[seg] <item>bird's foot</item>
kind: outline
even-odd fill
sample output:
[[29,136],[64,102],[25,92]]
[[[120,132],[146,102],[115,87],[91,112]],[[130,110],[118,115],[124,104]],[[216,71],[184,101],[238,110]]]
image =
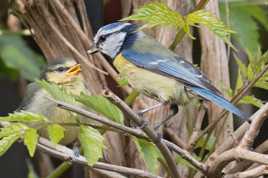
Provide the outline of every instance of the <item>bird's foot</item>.
[[165,103],[158,103],[158,104],[151,106],[147,108],[141,110],[136,113],[141,116],[142,116],[146,113],[159,107],[163,105]]
[[80,156],[80,152],[79,143],[77,142],[75,142],[72,149],[75,157],[79,157]]
[[139,127],[141,130],[148,126],[149,122],[144,120],[143,120],[141,125]]
[[170,106],[170,110],[173,112],[167,116],[167,118],[162,121],[155,126],[154,129],[157,130],[168,121],[174,116],[178,113],[179,109],[177,104],[171,104]]

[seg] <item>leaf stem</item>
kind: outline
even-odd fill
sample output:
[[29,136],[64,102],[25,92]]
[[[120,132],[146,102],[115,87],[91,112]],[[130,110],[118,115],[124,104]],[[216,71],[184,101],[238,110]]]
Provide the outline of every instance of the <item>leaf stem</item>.
[[[170,45],[169,49],[173,51],[174,51],[176,47],[182,40],[186,33],[185,32],[182,28],[176,33],[175,41],[174,39],[173,43]],[[204,8],[205,6],[209,1],[210,0],[200,0],[198,4],[196,5],[194,9],[189,12],[188,14]]]
[[59,177],[71,167],[72,163],[68,161],[65,161],[59,165],[56,169],[47,176],[47,178],[57,178]]

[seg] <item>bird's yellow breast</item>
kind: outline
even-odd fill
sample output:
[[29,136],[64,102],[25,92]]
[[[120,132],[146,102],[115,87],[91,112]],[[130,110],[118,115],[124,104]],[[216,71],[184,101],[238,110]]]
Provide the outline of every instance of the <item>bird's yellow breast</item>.
[[175,102],[179,104],[184,104],[188,102],[188,98],[184,91],[184,87],[180,83],[173,79],[156,73],[150,71],[136,66],[123,57],[122,54],[118,54],[114,60],[113,64],[115,67],[119,72],[121,77],[127,79],[129,84],[134,88],[139,91],[156,99],[162,102],[168,102],[166,101]]

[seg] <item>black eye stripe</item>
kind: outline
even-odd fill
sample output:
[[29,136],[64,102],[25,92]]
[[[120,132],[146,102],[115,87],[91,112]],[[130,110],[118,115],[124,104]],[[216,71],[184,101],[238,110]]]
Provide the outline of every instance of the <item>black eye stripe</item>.
[[70,67],[58,67],[56,70],[56,71],[61,72],[67,71],[69,68]]

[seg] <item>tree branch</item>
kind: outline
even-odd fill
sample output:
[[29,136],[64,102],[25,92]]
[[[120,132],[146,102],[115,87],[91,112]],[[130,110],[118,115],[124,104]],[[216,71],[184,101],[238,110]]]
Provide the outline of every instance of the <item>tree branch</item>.
[[[123,134],[128,134],[151,141],[141,130],[128,127],[114,122],[103,116],[101,116],[86,110],[78,106],[77,106],[60,101],[55,100],[51,99],[58,105],[58,107],[74,112],[93,120],[98,122],[104,124],[110,128],[115,128],[111,130],[117,129],[114,131],[116,131]],[[195,167],[202,172],[205,173],[206,168],[205,167],[202,163],[193,158],[189,152],[168,141],[169,140],[162,139],[163,141],[167,146],[193,165]],[[83,124],[83,121],[80,122]]]
[[268,103],[267,103],[262,107],[254,114],[254,119],[253,117],[252,122],[250,126],[250,127],[243,137],[239,145],[239,147],[247,149],[249,149],[252,145],[256,136],[257,136],[263,123],[267,118],[268,114]]
[[[268,64],[261,72],[257,74],[254,80],[253,80],[249,83],[244,86],[231,100],[231,101],[233,104],[237,104],[242,98],[256,83],[268,70]],[[220,113],[218,118],[213,121],[203,130],[202,130],[196,138],[196,139],[192,141],[194,145],[202,136],[203,136],[208,132],[212,130],[219,122],[219,121],[229,112],[225,110]]]
[[250,129],[244,129],[244,133],[246,133],[243,137],[241,142],[240,143],[237,147],[219,154],[217,154],[216,150],[209,158],[207,164],[209,167],[209,175],[219,175],[224,166],[225,166],[230,162],[236,159],[242,159],[255,162],[264,164],[268,164],[268,155],[262,154],[247,150],[251,145],[259,130],[263,122],[266,118],[268,114],[268,103],[265,104],[265,105],[260,108],[257,112],[252,115],[250,119],[252,123],[249,128]]
[[[56,5],[55,6],[61,14],[73,27],[73,28],[77,33],[83,42],[84,46],[89,49],[93,44],[91,40],[89,38],[82,30],[78,24],[72,17],[67,10],[59,0],[54,0],[56,1],[53,1],[52,5]],[[103,55],[99,53],[95,53],[97,54],[93,54],[100,60],[102,65],[104,68],[116,82],[117,78],[118,80],[118,75],[116,71],[114,69],[107,61],[103,56]],[[130,93],[131,89],[129,87],[125,86],[122,88],[128,93]]]
[[142,170],[131,168],[120,166],[115,165],[101,162],[98,162],[92,166],[89,166],[86,160],[86,158],[80,155],[76,156],[72,150],[64,146],[56,144],[51,143],[50,141],[44,138],[39,138],[38,148],[47,153],[53,156],[66,161],[69,161],[88,166],[93,169],[95,169],[95,168],[109,171],[116,172],[128,175],[132,175],[144,178],[162,178],[162,177],[154,175],[148,172]]
[[261,165],[257,167],[252,169],[247,170],[242,172],[238,172],[233,174],[229,174],[223,177],[226,178],[250,178],[257,177],[265,175],[268,175],[268,166],[266,165]]

